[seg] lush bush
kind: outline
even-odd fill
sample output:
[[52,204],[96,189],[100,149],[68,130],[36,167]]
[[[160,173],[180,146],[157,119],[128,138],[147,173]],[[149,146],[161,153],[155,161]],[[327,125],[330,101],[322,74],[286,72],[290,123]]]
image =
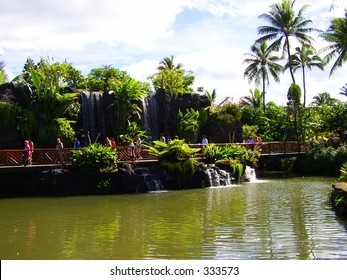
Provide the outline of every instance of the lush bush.
[[197,164],[196,160],[191,158],[201,149],[197,148],[192,148],[187,145],[184,140],[176,139],[167,144],[159,141],[154,141],[154,146],[149,147],[149,153],[157,157],[161,165],[166,169],[168,173],[172,175],[178,186],[183,186],[185,181],[188,176],[192,176],[196,169]]
[[77,167],[86,170],[92,170],[104,172],[110,172],[116,170],[117,158],[117,154],[114,150],[109,147],[105,147],[98,143],[89,146],[85,148],[76,150],[73,151],[72,162],[74,167]]
[[318,147],[313,149],[306,154],[302,160],[298,159],[295,163],[293,168],[295,172],[302,173],[306,175],[316,175],[335,176],[339,176],[341,168],[346,161],[347,163],[347,146],[341,146],[337,148],[329,147]]
[[208,144],[204,152],[204,155],[208,161],[212,162],[216,162],[216,161],[233,159],[236,160],[248,160],[254,163],[256,163],[259,158],[260,154],[259,151],[253,151],[243,146],[237,145],[218,146],[214,144]]

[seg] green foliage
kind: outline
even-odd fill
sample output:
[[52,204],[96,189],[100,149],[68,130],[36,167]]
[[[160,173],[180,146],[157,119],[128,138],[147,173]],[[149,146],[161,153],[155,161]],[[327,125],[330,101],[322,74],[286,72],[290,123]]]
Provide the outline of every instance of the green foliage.
[[104,146],[98,143],[95,143],[85,148],[76,150],[73,151],[72,162],[73,166],[79,168],[86,170],[102,171],[111,172],[116,170],[117,158],[117,154],[112,148]]
[[341,146],[337,148],[329,147],[318,147],[311,150],[306,154],[303,160],[302,167],[298,161],[294,167],[294,171],[308,175],[318,175],[335,176],[339,176],[342,167],[347,160],[347,146]]
[[[71,142],[75,135],[75,132],[71,125],[72,121],[70,121],[65,118],[57,118],[56,121],[56,125],[53,129],[55,130],[50,134],[55,135],[60,138],[63,143],[67,143],[71,143]],[[66,144],[64,145],[67,146]]]
[[99,91],[106,92],[109,90],[114,90],[117,86],[121,85],[124,80],[129,77],[127,73],[126,72],[106,65],[102,68],[93,68],[90,72],[87,77],[86,85],[89,90],[94,91]]
[[195,110],[191,108],[192,109],[187,109],[186,113],[184,115],[180,109],[179,108],[178,117],[178,133],[180,137],[184,139],[189,143],[196,143],[199,129],[200,126],[199,117],[200,116],[199,111],[195,111]]
[[194,89],[190,87],[193,83],[195,79],[192,71],[186,71],[182,69],[182,64],[175,65],[173,61],[174,57],[172,56],[170,57],[166,57],[162,60],[157,68],[160,71],[152,75],[148,78],[152,81],[155,90],[163,89],[169,93],[172,97],[176,97],[181,94],[188,93],[193,93]]
[[175,181],[178,186],[184,186],[186,178],[193,175],[196,169],[196,167],[198,163],[196,160],[192,159],[189,159],[177,162],[166,161],[162,161],[161,164],[167,171],[168,173],[172,175]]
[[114,102],[106,109],[108,110],[113,109],[114,111],[116,126],[114,133],[119,135],[127,133],[128,124],[128,120],[135,115],[140,119],[140,114],[141,110],[138,105],[141,100],[148,94],[148,84],[139,82],[132,78],[127,76],[121,80],[111,85],[111,89],[110,94],[114,94]]
[[260,154],[258,151],[254,151],[250,150],[243,146],[237,145],[218,146],[214,144],[210,144],[205,148],[204,155],[208,161],[212,162],[216,162],[222,160],[247,160],[251,161],[255,163],[259,158]]
[[226,160],[221,160],[217,161],[217,163],[221,163],[228,164],[230,167],[230,172],[231,176],[232,176],[237,180],[239,180],[243,174],[243,166],[240,162],[239,160],[232,160],[228,159]]
[[134,139],[134,137],[138,134],[141,139],[142,143],[144,143],[148,140],[148,136],[147,136],[145,131],[135,122],[132,122],[128,121],[127,133],[125,134],[120,135],[119,140],[120,140],[119,143],[121,145],[128,145],[130,141],[130,139]]
[[149,147],[149,153],[157,157],[159,161],[165,161],[178,162],[190,159],[192,157],[198,152],[200,151],[200,148],[191,148],[186,144],[184,140],[178,139],[176,139],[167,144],[160,141],[153,141],[154,146]]
[[242,128],[242,138],[245,139],[253,139],[257,136],[258,126],[256,125],[250,126],[252,125],[243,125]]
[[340,170],[340,174],[339,181],[343,182],[347,182],[347,162],[345,162],[342,166]]
[[178,186],[183,186],[186,178],[194,173],[198,162],[194,159],[190,159],[201,149],[197,148],[191,148],[186,144],[184,140],[176,139],[167,144],[159,141],[154,141],[154,146],[149,147],[149,153],[157,157],[161,165],[172,175]]

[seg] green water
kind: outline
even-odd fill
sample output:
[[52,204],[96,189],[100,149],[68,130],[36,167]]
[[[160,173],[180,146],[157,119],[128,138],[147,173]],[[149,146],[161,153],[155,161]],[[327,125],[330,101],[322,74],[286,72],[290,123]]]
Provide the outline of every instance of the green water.
[[88,196],[55,198],[17,198],[0,200],[0,259],[201,259],[347,259],[347,224],[336,218],[327,201],[333,179],[316,178],[265,178],[255,183],[246,183],[235,186],[193,190],[152,193],[137,195]]

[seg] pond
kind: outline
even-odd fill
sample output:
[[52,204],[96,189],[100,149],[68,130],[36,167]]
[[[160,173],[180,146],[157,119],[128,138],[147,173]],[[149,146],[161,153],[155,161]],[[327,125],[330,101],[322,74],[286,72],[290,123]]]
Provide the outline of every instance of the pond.
[[0,199],[1,218],[0,223],[0,259],[102,259],[130,259],[134,260],[151,259],[188,259],[192,260],[209,259],[277,260],[296,259],[347,259],[347,223],[337,218],[332,210],[328,199],[334,179],[318,177],[296,178],[284,176],[263,177],[254,182],[224,187],[178,191],[157,192],[134,195],[83,196],[51,198],[22,198]]

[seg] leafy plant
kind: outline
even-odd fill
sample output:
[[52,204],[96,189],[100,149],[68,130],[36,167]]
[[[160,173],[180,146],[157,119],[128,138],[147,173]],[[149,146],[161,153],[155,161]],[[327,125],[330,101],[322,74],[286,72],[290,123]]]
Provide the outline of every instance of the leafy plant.
[[117,158],[117,154],[114,150],[109,147],[105,147],[99,143],[95,143],[83,149],[75,150],[73,152],[72,158],[72,162],[73,166],[83,169],[87,170],[91,170],[103,172],[111,172],[116,170]]
[[245,147],[237,145],[217,146],[214,144],[209,144],[206,148],[204,152],[204,156],[206,157],[208,161],[212,162],[216,162],[222,160],[228,160],[232,159],[243,160],[248,160],[253,162],[254,164],[259,159],[260,153],[259,151],[254,151],[250,150]]
[[345,162],[342,166],[340,170],[340,174],[339,181],[346,182],[347,182],[347,162]]
[[157,157],[161,165],[172,175],[178,186],[183,186],[186,178],[194,173],[197,165],[197,161],[191,158],[201,149],[199,148],[192,148],[187,145],[184,140],[176,139],[167,144],[160,141],[154,141],[154,146],[149,147],[149,153]]
[[239,180],[243,174],[243,166],[240,162],[239,160],[234,160],[226,159],[228,160],[223,160],[217,161],[217,163],[221,163],[228,164],[230,168],[230,174],[237,180]]

